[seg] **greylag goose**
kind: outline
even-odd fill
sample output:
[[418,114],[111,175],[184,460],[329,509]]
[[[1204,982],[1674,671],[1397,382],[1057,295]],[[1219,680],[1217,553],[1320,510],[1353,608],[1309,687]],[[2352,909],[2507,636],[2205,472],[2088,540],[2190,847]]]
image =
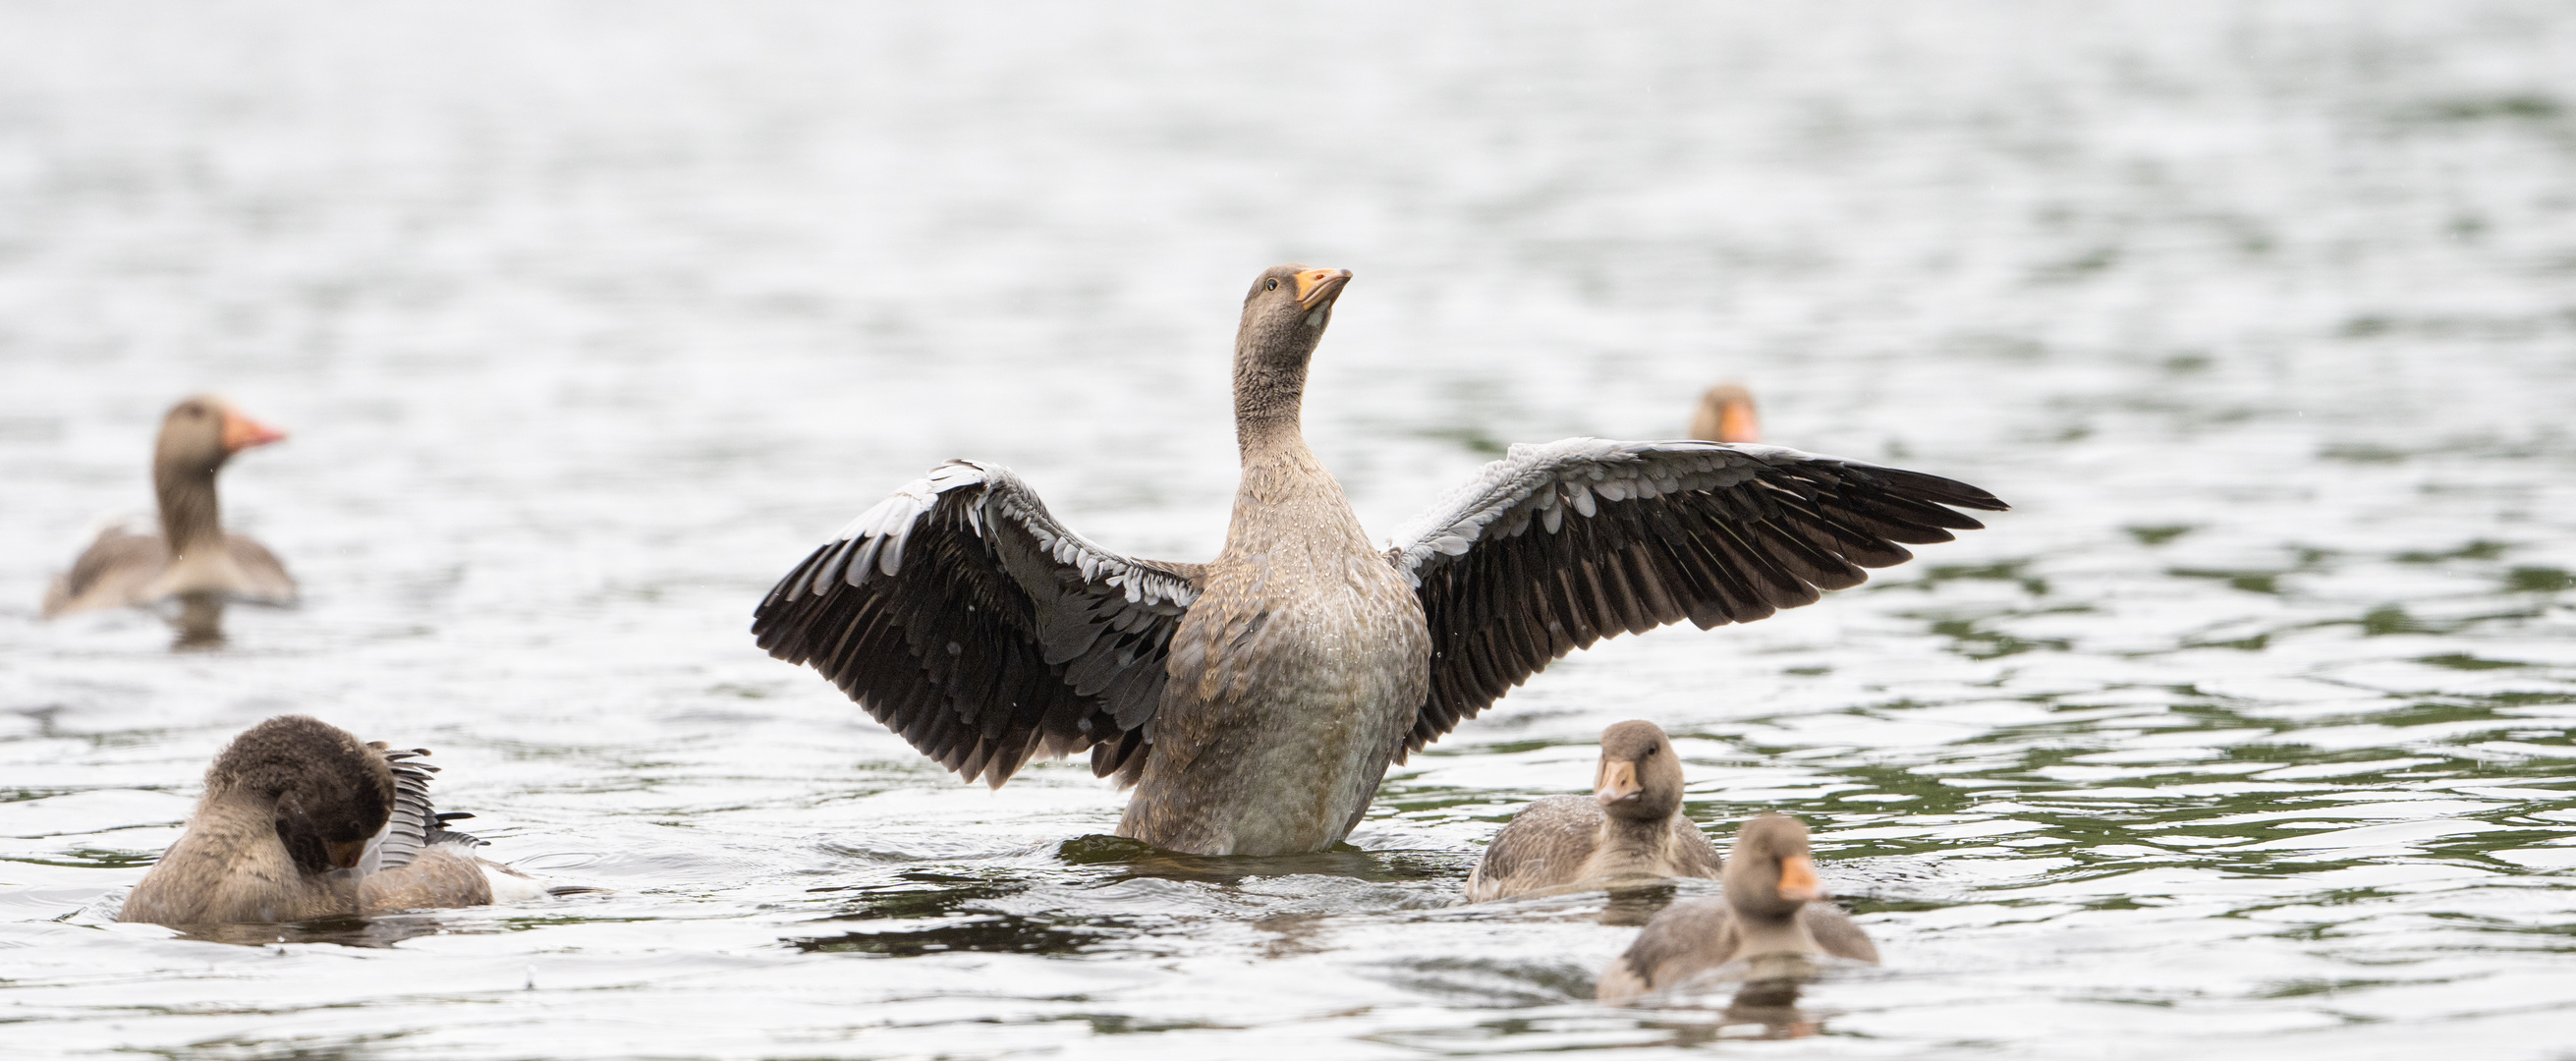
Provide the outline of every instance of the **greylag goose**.
[[383,742],[361,743],[352,734],[309,717],[288,715],[269,719],[234,738],[208,770],[204,793],[183,834],[127,896],[118,919],[172,925],[230,922],[281,922],[400,909],[475,906],[548,894],[535,880],[470,854],[483,841],[445,828],[447,822],[472,815],[435,812],[426,789],[434,768],[416,761],[426,750],[389,750]]
[[43,603],[43,617],[101,608],[152,605],[175,598],[182,606],[177,620],[181,645],[209,645],[221,642],[221,613],[228,598],[275,605],[294,604],[298,588],[274,554],[255,540],[222,529],[215,477],[229,459],[242,450],[283,440],[285,435],[244,415],[223,399],[201,395],[182,400],[166,414],[155,447],[152,470],[160,524],[159,534],[138,533],[117,525],[102,530],[70,568],[50,585]]
[[1605,886],[1624,878],[1717,878],[1722,863],[1716,849],[1682,812],[1683,780],[1679,756],[1662,730],[1649,721],[1626,721],[1604,731],[1593,796],[1555,796],[1536,801],[1518,813],[1490,843],[1465,886],[1469,902],[1482,902],[1536,891]]
[[1030,488],[1001,466],[951,460],[867,511],[797,565],[756,606],[752,633],[775,658],[816,668],[874,717],[959,776],[999,786],[1034,757],[1089,752],[1093,771],[1135,788],[1117,833],[1187,854],[1273,855],[1324,851],[1358,824],[1386,771],[1563,655],[1608,636],[1689,620],[1702,628],[1763,618],[1911,557],[1898,543],[1939,543],[1981,523],[1953,509],[2003,510],[1986,490],[1934,476],[1766,446],[1578,439],[1515,447],[1378,549],[1301,433],[1300,411],[1309,362],[1350,273],[1285,264],[1258,276],[1245,299],[1232,367],[1241,479],[1223,552],[1207,564],[1135,559],[1096,545],[1057,522]]
[[1726,383],[1713,387],[1704,393],[1694,411],[1690,428],[1690,438],[1726,443],[1758,443],[1760,439],[1759,418],[1750,392],[1740,384]]
[[[1607,968],[1597,984],[1596,998],[1617,1001],[1675,987],[1703,972],[1742,959],[1828,955],[1874,964],[1880,960],[1874,945],[1846,913],[1824,900],[1809,852],[1808,829],[1795,818],[1766,813],[1746,821],[1729,853],[1723,873],[1723,896],[1675,903],[1648,922],[1630,948]],[[1747,970],[1750,978],[1764,978],[1762,969]]]

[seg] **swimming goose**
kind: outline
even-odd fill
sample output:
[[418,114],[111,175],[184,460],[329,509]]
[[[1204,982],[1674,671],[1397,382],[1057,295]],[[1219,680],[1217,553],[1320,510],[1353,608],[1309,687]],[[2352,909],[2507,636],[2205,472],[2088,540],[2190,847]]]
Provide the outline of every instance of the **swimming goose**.
[[1604,731],[1593,796],[1555,796],[1536,801],[1518,813],[1490,843],[1465,886],[1468,902],[1482,902],[1536,891],[1603,885],[1624,878],[1657,877],[1717,878],[1722,863],[1716,849],[1682,811],[1683,783],[1679,756],[1662,730],[1649,721],[1626,721]]
[[285,434],[247,417],[223,399],[202,395],[182,400],[166,414],[156,444],[152,468],[160,525],[159,535],[109,526],[49,587],[43,603],[43,617],[101,608],[151,605],[174,597],[182,603],[178,623],[180,645],[199,646],[221,643],[221,613],[227,598],[279,605],[295,603],[298,587],[272,552],[252,539],[222,530],[215,479],[225,462],[242,450],[283,440]]
[[1713,387],[1704,393],[1694,411],[1690,428],[1690,437],[1703,440],[1730,443],[1756,443],[1760,441],[1759,419],[1749,390],[1739,384],[1727,383]]
[[1808,831],[1796,818],[1767,813],[1746,821],[1729,853],[1723,873],[1724,895],[1675,903],[1650,920],[1631,947],[1603,972],[1595,996],[1603,1000],[1625,999],[1676,986],[1700,973],[1737,960],[1785,956],[1829,955],[1875,964],[1880,960],[1874,945],[1846,913],[1824,900],[1810,857]]
[[415,761],[426,750],[389,750],[383,742],[361,743],[352,734],[309,717],[288,715],[270,719],[237,736],[208,769],[205,792],[184,833],[128,895],[118,919],[172,925],[226,922],[290,922],[328,916],[412,908],[472,906],[545,894],[548,890],[522,875],[469,854],[482,841],[444,828],[446,822],[472,815],[435,812],[426,789],[434,768]]
[[1185,853],[1265,855],[1322,851],[1348,834],[1368,808],[1384,772],[1571,650],[1686,619],[1703,628],[1763,618],[1911,557],[1898,543],[1938,543],[1980,523],[1951,508],[2004,509],[1987,491],[1943,478],[1767,446],[1578,439],[1515,447],[1379,549],[1371,545],[1337,483],[1303,438],[1299,415],[1308,366],[1350,272],[1288,264],[1262,272],[1246,295],[1232,367],[1241,479],[1223,552],[1207,564],[1135,559],[1096,545],[1057,522],[1030,488],[1003,467],[952,460],[865,512],[781,579],[756,608],[752,633],[776,659],[813,666],[877,719],[958,775],[999,786],[1034,757],[1090,752],[1092,770],[1135,789],[1117,833]]

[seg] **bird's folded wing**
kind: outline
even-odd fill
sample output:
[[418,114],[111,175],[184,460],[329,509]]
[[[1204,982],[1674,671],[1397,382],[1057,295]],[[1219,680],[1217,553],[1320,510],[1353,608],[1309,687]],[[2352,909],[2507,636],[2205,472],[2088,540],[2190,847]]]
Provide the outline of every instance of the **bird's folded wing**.
[[418,760],[430,753],[425,749],[388,749],[383,741],[370,744],[387,762],[395,778],[395,797],[389,820],[363,852],[359,866],[362,875],[402,868],[415,862],[426,848],[443,843],[460,843],[477,847],[485,842],[473,836],[445,828],[447,822],[474,817],[466,812],[437,813],[428,788],[439,768]]
[[1004,468],[951,460],[866,512],[781,579],[755,611],[754,635],[775,658],[813,666],[877,719],[953,772],[999,786],[1032,758],[1091,751],[1094,773],[1136,775],[1166,680],[1164,664],[1181,617],[1197,597],[1202,565],[1137,560],[1096,546],[1058,524],[1033,492]]
[[283,606],[296,604],[300,596],[297,584],[274,553],[256,540],[240,534],[227,534],[226,544],[235,568],[240,577],[240,584],[233,588],[233,597],[252,603]]
[[1689,619],[1701,627],[1757,620],[1864,581],[1863,568],[1891,566],[1912,557],[1901,545],[1950,541],[1952,531],[1983,526],[1955,509],[2002,510],[2007,506],[1982,489],[1939,477],[1770,446],[1689,441],[1625,442],[1582,438],[1518,446],[1398,533],[1387,558],[1416,585],[1433,639],[1430,690],[1403,751],[1419,750],[1562,655],[1606,637]]
[[170,556],[166,542],[158,533],[136,533],[119,526],[104,527],[69,569],[51,584],[43,605],[43,615],[49,618],[64,613],[149,603],[149,587],[169,565]]

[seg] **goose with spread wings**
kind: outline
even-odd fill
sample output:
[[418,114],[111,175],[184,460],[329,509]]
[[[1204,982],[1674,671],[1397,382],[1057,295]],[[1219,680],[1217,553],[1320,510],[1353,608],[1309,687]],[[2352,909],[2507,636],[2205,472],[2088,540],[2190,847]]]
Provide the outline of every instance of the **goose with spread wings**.
[[1258,276],[1245,301],[1232,369],[1242,476],[1223,552],[1207,564],[1136,559],[1094,544],[1055,520],[1031,488],[1004,468],[966,460],[949,461],[866,512],[790,571],[755,608],[754,636],[775,658],[815,668],[879,721],[954,773],[999,786],[1032,759],[1087,753],[1095,773],[1135,788],[1117,833],[1182,853],[1258,855],[1320,852],[1344,837],[1365,813],[1385,772],[1565,654],[1605,638],[1687,620],[1702,628],[1761,619],[1911,557],[1903,546],[1943,542],[1981,524],[1960,510],[2004,510],[1990,492],[1945,478],[1769,446],[1691,441],[1624,442],[1585,438],[1514,447],[1379,548],[1373,545],[1299,427],[1307,368],[1350,273],[1285,264]]

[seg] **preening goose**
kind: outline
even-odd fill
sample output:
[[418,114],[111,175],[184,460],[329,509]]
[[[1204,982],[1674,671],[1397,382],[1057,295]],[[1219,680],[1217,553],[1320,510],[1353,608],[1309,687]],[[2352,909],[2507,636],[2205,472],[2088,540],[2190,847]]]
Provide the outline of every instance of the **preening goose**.
[[285,606],[297,601],[298,587],[272,552],[258,542],[223,530],[216,486],[217,472],[237,452],[285,439],[285,434],[247,417],[223,399],[202,395],[182,400],[166,414],[156,442],[152,469],[161,533],[137,533],[118,526],[103,529],[67,572],[50,584],[43,605],[44,617],[100,608],[153,605],[174,598],[180,602],[179,643],[188,647],[221,643],[221,614],[227,599]]
[[1350,273],[1288,264],[1263,272],[1246,297],[1236,346],[1233,387],[1242,475],[1224,551],[1207,565],[1137,559],[1097,546],[1057,522],[1028,486],[1000,466],[952,460],[870,509],[790,571],[754,609],[757,643],[780,660],[813,666],[881,722],[954,772],[998,786],[1034,757],[1089,752],[1095,773],[1135,787],[1118,834],[1194,854],[1280,854],[1323,851],[1357,825],[1388,766],[1451,730],[1558,657],[1608,636],[1689,620],[1703,628],[1763,618],[1911,557],[1898,543],[1937,543],[1979,523],[1952,508],[2003,510],[1987,491],[1943,478],[1766,446],[1578,439],[1517,447],[1398,533],[1385,551],[1371,546],[1338,485],[1303,439],[1299,418],[1307,367]]
[[1648,721],[1628,721],[1604,731],[1593,796],[1550,796],[1525,807],[1491,840],[1465,888],[1469,902],[1483,902],[1537,891],[1606,886],[1624,879],[1681,877],[1717,878],[1722,863],[1716,849],[1682,811],[1684,790],[1680,759],[1663,730]]
[[327,916],[418,908],[473,906],[545,895],[550,890],[521,874],[470,854],[483,841],[445,828],[446,822],[472,815],[435,812],[426,789],[435,768],[417,761],[423,750],[390,750],[307,716],[272,717],[235,738],[208,769],[205,792],[185,831],[126,898],[118,919],[169,925],[298,921]]
[[[1875,964],[1880,960],[1874,945],[1846,913],[1824,900],[1810,856],[1808,829],[1796,818],[1765,813],[1746,821],[1727,856],[1722,897],[1677,902],[1649,921],[1631,947],[1610,965],[1598,982],[1595,996],[1604,1000],[1626,999],[1679,986],[1698,974],[1738,960],[1785,956],[1828,955]],[[1760,978],[1761,970],[1747,970],[1751,978]]]

